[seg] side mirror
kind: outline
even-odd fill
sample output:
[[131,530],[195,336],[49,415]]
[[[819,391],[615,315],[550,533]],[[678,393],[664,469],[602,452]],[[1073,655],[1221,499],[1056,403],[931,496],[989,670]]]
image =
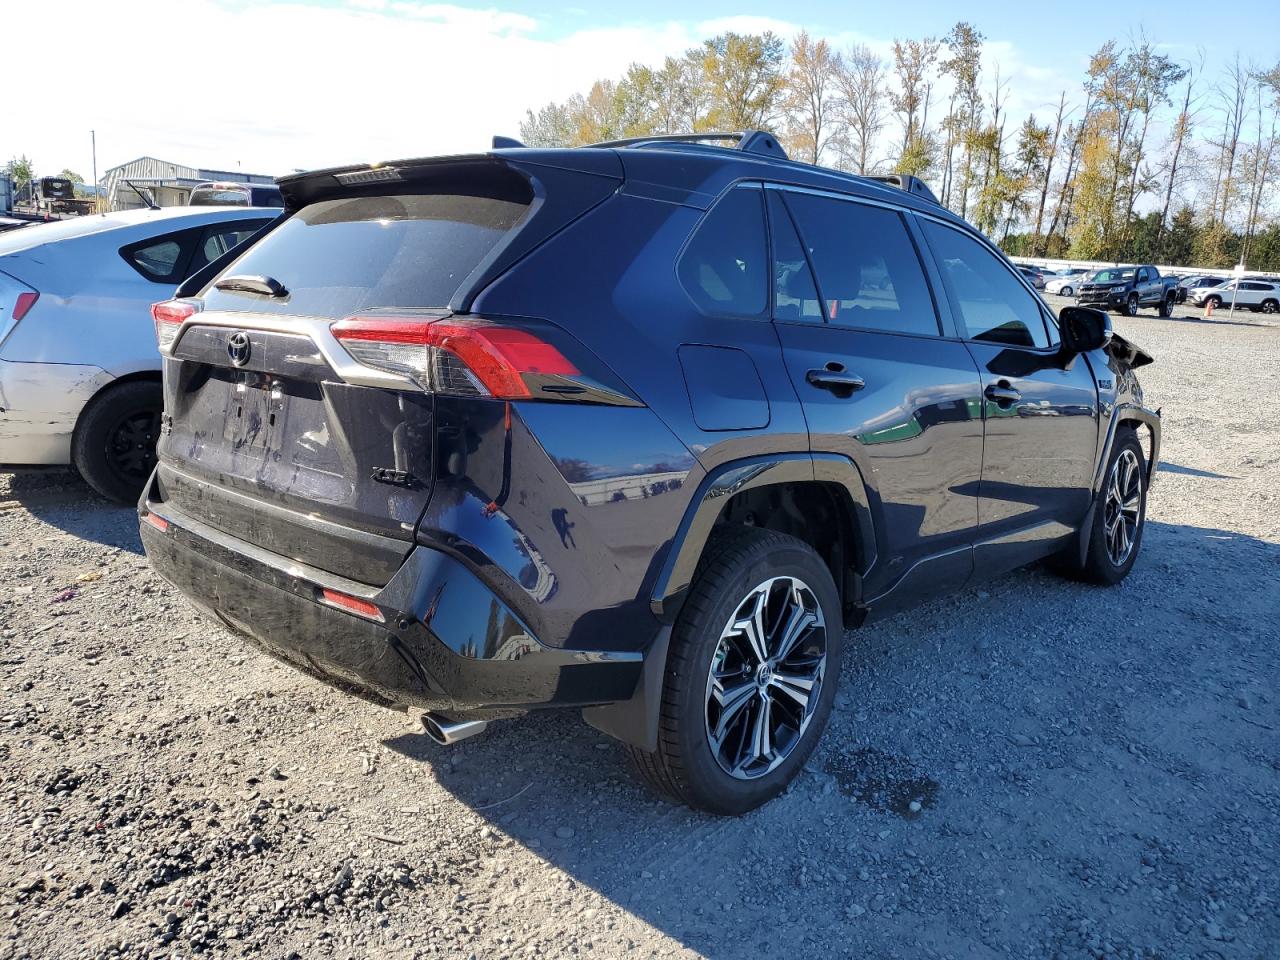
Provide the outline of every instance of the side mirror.
[[1059,323],[1063,352],[1070,355],[1076,355],[1105,347],[1110,342],[1112,335],[1111,317],[1104,311],[1087,307],[1071,306],[1062,308],[1059,314]]

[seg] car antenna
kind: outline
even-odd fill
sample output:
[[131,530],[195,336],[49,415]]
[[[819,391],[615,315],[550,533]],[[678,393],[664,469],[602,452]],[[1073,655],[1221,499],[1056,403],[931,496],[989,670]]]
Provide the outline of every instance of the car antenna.
[[150,210],[158,210],[161,208],[151,198],[146,195],[129,180],[123,180],[143,201]]

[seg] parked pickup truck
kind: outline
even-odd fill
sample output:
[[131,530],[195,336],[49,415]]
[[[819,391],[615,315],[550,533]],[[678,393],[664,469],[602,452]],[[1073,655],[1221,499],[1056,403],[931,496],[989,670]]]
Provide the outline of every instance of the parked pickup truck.
[[1080,286],[1078,300],[1080,304],[1118,311],[1134,317],[1142,307],[1156,308],[1161,317],[1170,317],[1176,300],[1176,278],[1162,278],[1156,267],[1151,265],[1102,268],[1086,276]]

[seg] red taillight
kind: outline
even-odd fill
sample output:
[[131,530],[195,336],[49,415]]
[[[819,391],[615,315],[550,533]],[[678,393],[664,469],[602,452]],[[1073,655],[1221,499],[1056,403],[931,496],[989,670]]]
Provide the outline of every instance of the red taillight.
[[142,520],[162,532],[166,532],[169,526],[168,521],[161,517],[153,513],[148,512],[142,516]]
[[333,325],[332,332],[357,361],[374,368],[411,377],[425,389],[483,395],[499,399],[524,399],[533,396],[523,376],[530,374],[575,376],[581,371],[553,345],[527,330],[472,318],[425,319],[417,318],[349,317]]
[[344,593],[326,588],[322,588],[318,592],[317,597],[322,603],[345,610],[349,612],[377,622],[384,622],[385,618],[380,609],[373,603]]
[[12,317],[15,322],[22,320],[34,305],[39,298],[39,293],[34,291],[26,291],[18,294],[15,300],[12,313]]
[[199,303],[187,300],[175,299],[152,304],[151,313],[155,326],[157,342],[161,350],[171,346],[182,323],[200,310]]

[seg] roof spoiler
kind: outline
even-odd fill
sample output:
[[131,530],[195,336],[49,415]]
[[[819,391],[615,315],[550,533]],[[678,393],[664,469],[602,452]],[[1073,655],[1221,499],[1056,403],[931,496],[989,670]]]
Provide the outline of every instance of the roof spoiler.
[[656,143],[685,143],[696,144],[713,141],[734,141],[736,150],[786,160],[788,156],[775,136],[765,131],[755,130],[696,133],[658,134],[613,140],[590,144],[591,147],[603,148],[631,147]]
[[927,185],[917,177],[909,174],[895,173],[886,175],[867,175],[866,178],[893,186],[906,192],[939,205],[938,199]]

